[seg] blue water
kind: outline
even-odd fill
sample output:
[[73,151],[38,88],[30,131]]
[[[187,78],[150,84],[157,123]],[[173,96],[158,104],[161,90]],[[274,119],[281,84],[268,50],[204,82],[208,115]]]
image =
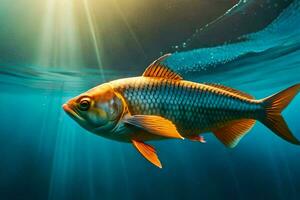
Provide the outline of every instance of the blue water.
[[[88,70],[67,71],[62,69],[46,70],[36,67],[7,67],[0,70],[1,125],[0,132],[0,199],[168,199],[300,199],[300,147],[286,142],[259,123],[244,137],[235,149],[227,149],[212,134],[205,134],[207,144],[201,144],[185,140],[181,141],[174,140],[151,142],[156,147],[164,169],[154,167],[142,158],[130,144],[124,144],[96,136],[84,130],[63,112],[60,105],[68,99],[102,82],[98,71]],[[237,43],[176,53],[164,62],[182,74],[185,79],[202,82],[217,82],[240,89],[253,95],[258,98],[263,98],[300,81],[300,1],[295,1],[270,24],[258,32],[245,35],[241,41]],[[300,94],[284,112],[284,116],[294,134],[300,139],[300,108]],[[136,71],[106,71],[105,76],[106,80],[139,75]]]

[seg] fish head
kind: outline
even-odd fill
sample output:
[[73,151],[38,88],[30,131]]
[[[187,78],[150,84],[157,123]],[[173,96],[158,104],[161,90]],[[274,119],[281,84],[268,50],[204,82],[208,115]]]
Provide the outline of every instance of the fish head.
[[117,94],[109,84],[105,83],[94,88],[78,96],[71,99],[63,105],[63,108],[68,115],[72,118],[80,125],[84,128],[92,132],[102,133],[104,134],[113,130],[122,116],[124,109],[123,101],[121,97]]

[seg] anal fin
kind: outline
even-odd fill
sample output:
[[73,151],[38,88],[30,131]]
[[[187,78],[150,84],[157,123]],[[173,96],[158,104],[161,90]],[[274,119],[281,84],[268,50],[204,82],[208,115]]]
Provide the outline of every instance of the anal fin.
[[144,143],[140,141],[134,140],[132,140],[132,143],[135,148],[150,162],[156,166],[160,168],[162,168],[161,162],[160,161],[156,153],[156,150],[150,145]]
[[218,129],[216,129],[212,131],[219,140],[226,146],[232,148],[234,148],[242,138],[253,126],[255,122],[255,120],[251,119],[240,119],[242,120],[237,120],[229,122],[229,123],[222,127]]

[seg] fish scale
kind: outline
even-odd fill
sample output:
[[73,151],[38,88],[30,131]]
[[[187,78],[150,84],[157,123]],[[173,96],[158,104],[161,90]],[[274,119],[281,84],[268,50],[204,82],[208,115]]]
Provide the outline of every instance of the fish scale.
[[259,104],[257,101],[240,96],[211,86],[185,81],[177,81],[159,78],[143,77],[122,79],[122,81],[112,82],[114,89],[122,95],[128,107],[129,112],[133,115],[156,115],[164,117],[172,121],[183,135],[186,135],[200,133],[207,131],[212,127],[216,128],[222,126],[228,122],[236,119],[253,117],[256,110],[260,108]]

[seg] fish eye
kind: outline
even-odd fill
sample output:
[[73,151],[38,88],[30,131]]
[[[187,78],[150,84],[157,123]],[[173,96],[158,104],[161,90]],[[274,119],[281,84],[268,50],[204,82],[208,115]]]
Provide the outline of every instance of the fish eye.
[[87,111],[90,107],[90,99],[88,98],[82,98],[79,103],[79,109],[83,111]]

